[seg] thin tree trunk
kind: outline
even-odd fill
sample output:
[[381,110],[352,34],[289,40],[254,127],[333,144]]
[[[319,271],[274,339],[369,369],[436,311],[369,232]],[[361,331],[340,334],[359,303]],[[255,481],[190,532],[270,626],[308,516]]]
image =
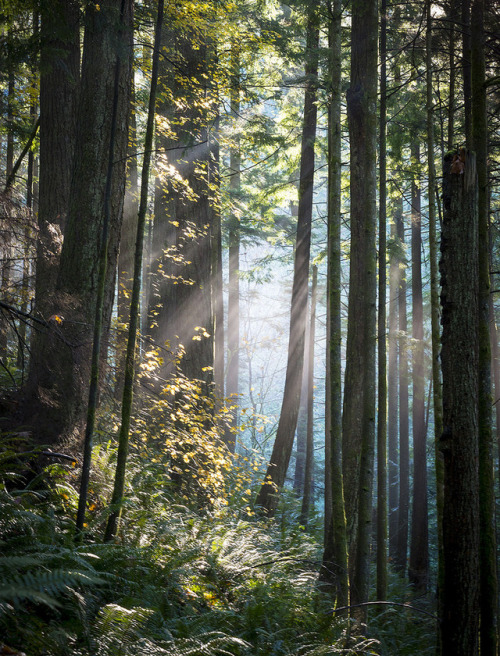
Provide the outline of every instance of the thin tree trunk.
[[114,392],[116,400],[121,400],[123,389],[124,367],[127,328],[129,321],[129,312],[134,260],[134,250],[138,211],[138,177],[137,154],[137,136],[136,115],[134,110],[135,100],[135,94],[134,83],[132,78],[130,132],[127,157],[127,179],[124,203],[122,228],[118,261],[117,280],[117,301],[118,329],[116,341],[117,348],[116,361],[117,359],[116,379]]
[[443,224],[441,244],[442,321],[443,429],[440,446],[444,459],[444,488],[443,533],[444,572],[442,593],[441,640],[443,656],[477,656],[479,649],[478,639],[480,590],[479,547],[478,392],[478,234],[477,211],[477,177],[474,154],[464,151],[462,156],[450,154],[445,156],[443,168]]
[[387,595],[387,534],[388,524],[387,469],[387,372],[386,321],[387,249],[386,239],[387,221],[387,175],[386,171],[387,159],[387,100],[386,96],[387,76],[386,56],[387,32],[387,0],[382,0],[380,22],[380,59],[381,63],[380,78],[379,141],[379,259],[378,305],[378,386],[377,443],[377,579],[376,594],[378,600],[385,600]]
[[329,42],[330,102],[328,118],[328,254],[327,307],[327,396],[325,405],[329,412],[326,423],[325,468],[330,475],[325,475],[325,485],[330,488],[325,493],[325,519],[325,528],[323,561],[320,576],[321,580],[332,583],[332,602],[345,607],[349,602],[348,558],[342,465],[342,433],[341,344],[342,340],[341,321],[341,101],[341,65],[342,5],[341,0],[334,0],[330,8],[329,27]]
[[443,512],[443,462],[442,455],[439,449],[439,441],[443,428],[443,418],[440,355],[440,320],[439,297],[438,263],[435,194],[436,178],[434,160],[434,135],[432,83],[433,79],[432,62],[432,29],[431,0],[427,1],[426,54],[426,65],[427,71],[426,88],[428,179],[429,254],[430,266],[431,318],[432,372],[434,423],[436,486],[437,531],[438,545],[438,572],[437,585],[438,605],[440,601],[440,592],[443,582],[442,524]]
[[447,134],[447,148],[451,150],[456,139],[455,134],[455,82],[456,78],[455,69],[455,47],[456,39],[455,32],[456,28],[455,21],[455,14],[456,10],[455,5],[458,0],[450,0],[449,12],[447,17],[449,28],[449,47],[448,51],[449,59],[449,95],[447,117],[448,115]]
[[488,134],[485,79],[485,65],[484,0],[473,0],[471,18],[472,142],[475,153],[478,178],[478,234],[479,256],[479,442],[480,510],[480,623],[481,627],[480,640],[481,656],[497,656],[498,594],[496,551],[495,504],[493,461],[491,377],[490,316],[489,237],[488,145]]
[[[120,93],[120,81],[122,61],[122,53],[117,49],[115,57],[116,61],[114,68],[114,85],[109,139],[108,166],[106,176],[106,186],[104,196],[104,206],[102,231],[98,255],[98,267],[97,290],[95,304],[94,326],[86,427],[84,440],[82,470],[78,508],[76,522],[77,538],[81,535],[84,525],[90,474],[93,438],[98,400],[98,393],[100,372],[101,348],[105,317],[104,310],[108,264],[109,238],[111,226],[113,170],[115,163],[116,154],[115,150],[119,117]],[[122,2],[119,21],[121,29],[125,22],[125,3]]]
[[462,65],[463,87],[464,115],[464,135],[467,148],[470,148],[472,143],[472,91],[471,84],[472,84],[471,73],[471,0],[461,0],[461,19],[462,41]]
[[394,219],[391,223],[391,247],[389,253],[389,311],[388,344],[388,489],[389,511],[388,521],[389,525],[389,557],[392,562],[396,561],[397,551],[398,529],[399,481],[398,468],[398,369],[397,346],[398,318],[399,272],[399,259],[396,251],[397,245],[396,225]]
[[310,339],[309,332],[310,326],[307,324],[305,332],[305,343],[304,364],[301,389],[299,413],[297,422],[296,439],[296,456],[293,488],[295,493],[299,498],[303,496],[307,446],[308,408],[308,382],[309,360],[309,351],[307,347]]
[[124,385],[123,391],[122,414],[114,485],[111,503],[111,513],[108,520],[104,540],[108,541],[115,537],[117,530],[125,488],[125,479],[133,395],[137,333],[140,326],[140,305],[142,262],[144,247],[144,238],[148,198],[149,176],[153,144],[155,111],[158,76],[158,67],[163,19],[164,1],[159,0],[158,5],[156,22],[149,102],[144,149],[140,197],[134,265],[132,294],[130,306],[130,322],[128,335]]
[[[406,267],[404,255],[402,255],[400,262],[399,315],[399,405],[399,499],[397,553],[396,567],[401,575],[405,576],[407,565],[408,540],[409,496],[409,412],[408,389],[409,380],[408,373],[408,346],[407,323],[407,306],[406,295],[407,291],[406,276]],[[402,198],[399,198],[395,216],[398,239],[402,252],[405,242]]]
[[411,149],[412,166],[417,168],[412,181],[412,236],[411,240],[412,260],[412,318],[413,364],[412,370],[413,392],[412,420],[413,434],[413,490],[411,535],[409,569],[409,578],[417,590],[422,592],[427,590],[429,561],[428,546],[427,466],[425,412],[424,346],[423,339],[423,310],[421,256],[422,241],[421,234],[421,199],[419,175],[420,167],[420,148],[418,143],[413,143]]
[[307,526],[309,520],[309,516],[312,499],[312,482],[314,462],[314,364],[316,308],[317,284],[317,266],[314,264],[312,272],[311,302],[310,323],[308,334],[307,383],[306,387],[307,391],[307,411],[306,444],[303,491],[301,511],[299,521],[300,525]]
[[230,151],[230,194],[232,209],[229,224],[228,313],[228,333],[227,342],[228,346],[226,388],[226,393],[232,408],[231,421],[225,433],[225,441],[231,451],[235,451],[235,431],[238,424],[239,366],[240,341],[239,276],[240,222],[239,198],[241,179],[240,171],[241,165],[239,128],[238,128],[240,108],[240,69],[239,46],[233,42],[231,52],[231,65],[232,71],[230,96],[231,110],[235,132]]
[[319,33],[315,8],[311,8],[308,19],[307,34],[307,51],[309,59],[306,68],[306,89],[305,93],[300,176],[299,205],[293,279],[288,354],[285,386],[277,433],[265,479],[256,500],[256,505],[262,513],[270,516],[274,515],[279,498],[279,493],[284,483],[292,449],[298,414],[304,355],[304,338],[306,318],[313,198],[314,168],[314,147],[317,115],[316,96]]

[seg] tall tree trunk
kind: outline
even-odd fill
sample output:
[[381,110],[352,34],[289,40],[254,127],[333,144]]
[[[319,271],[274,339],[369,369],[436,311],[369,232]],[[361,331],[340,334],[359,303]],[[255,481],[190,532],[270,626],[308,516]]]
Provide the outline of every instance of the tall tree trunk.
[[[160,81],[169,91],[168,96],[180,102],[168,101],[160,104],[159,111],[167,120],[160,122],[157,139],[160,149],[165,149],[162,161],[157,164],[158,171],[156,190],[149,316],[150,333],[160,350],[164,362],[160,376],[164,379],[174,373],[174,365],[189,379],[201,381],[203,395],[212,395],[214,357],[213,310],[211,275],[212,265],[212,221],[210,182],[210,163],[209,122],[215,118],[209,83],[209,51],[205,32],[187,27],[166,33],[162,43],[168,54],[160,60]],[[161,124],[168,126],[162,135]],[[176,171],[173,176],[168,169]],[[174,363],[173,356],[179,356]]]
[[[6,162],[6,182],[10,179],[13,170],[14,162],[14,116],[15,94],[15,77],[11,62],[8,74],[7,119],[8,130],[7,135]],[[5,233],[1,250],[0,270],[1,272],[1,287],[4,299],[8,302],[11,302],[12,262],[12,238],[10,233]],[[9,353],[8,350],[9,322],[5,313],[0,313],[0,361],[6,366]],[[10,35],[6,38],[10,41]]]
[[471,16],[472,142],[475,153],[478,178],[478,234],[479,256],[479,452],[480,500],[480,569],[481,575],[480,598],[480,650],[482,656],[497,656],[498,592],[496,552],[495,506],[493,459],[491,376],[490,317],[489,234],[488,147],[485,76],[485,65],[484,0],[473,0]]
[[[44,0],[40,7],[41,28],[40,79],[40,171],[39,182],[38,227],[34,311],[38,317],[47,320],[55,314],[57,272],[69,205],[77,120],[76,120],[80,70],[79,15],[79,2],[60,0],[54,2]],[[35,329],[33,333],[29,373],[25,392],[25,404],[24,413],[41,432],[40,441],[46,444],[57,443],[61,434],[60,410],[64,403],[64,388],[59,386],[58,379],[59,373],[46,342],[57,342],[51,347],[59,350],[67,348],[55,334],[50,335]],[[63,428],[64,435],[71,431],[70,420]]]
[[315,8],[311,8],[308,16],[307,39],[306,89],[305,91],[300,174],[299,207],[295,252],[287,367],[284,392],[277,433],[265,479],[256,500],[256,505],[262,513],[272,516],[275,512],[279,497],[279,493],[284,483],[292,449],[298,414],[304,355],[304,339],[307,303],[313,197],[314,169],[314,147],[317,115],[316,96],[319,33]]
[[[108,272],[105,284],[105,297],[103,310],[104,326],[110,315],[124,194],[126,153],[128,138],[128,119],[130,108],[130,89],[132,54],[132,0],[108,0],[102,3],[98,12],[93,5],[87,8],[78,123],[73,171],[68,212],[53,307],[54,325],[44,336],[45,358],[50,364],[49,371],[52,376],[50,387],[43,393],[50,394],[51,405],[46,412],[30,417],[30,422],[36,418],[39,439],[45,441],[52,436],[55,443],[69,441],[80,442],[86,408],[85,399],[89,376],[90,348],[96,303],[99,252],[104,214],[111,120],[110,109],[114,93],[116,39],[119,34],[123,41],[124,54],[120,72],[115,149],[115,159],[111,189],[111,215],[108,254]],[[122,1],[124,14],[123,29],[119,27]]]
[[[341,379],[341,226],[341,65],[342,0],[334,0],[330,6],[329,29],[329,44],[330,102],[328,118],[328,259],[327,302],[327,396],[325,405],[329,413],[326,423],[325,469],[330,473],[325,478],[325,485],[329,487],[329,495],[325,491],[325,517],[330,516],[325,522],[324,552],[320,579],[331,583],[333,602],[345,607],[349,603],[348,559],[342,464],[341,402],[342,398]],[[330,507],[326,504],[329,496]]]
[[300,398],[300,403],[296,433],[296,456],[295,463],[294,482],[293,486],[295,494],[299,497],[303,497],[307,446],[308,408],[308,383],[309,361],[309,350],[307,347],[310,339],[309,332],[310,325],[306,325],[305,336],[305,343],[304,362]]
[[230,197],[232,206],[231,215],[229,219],[229,228],[228,309],[228,333],[227,342],[228,346],[226,388],[226,393],[232,408],[231,421],[226,431],[225,442],[233,453],[235,449],[235,432],[238,422],[239,368],[240,337],[239,280],[240,220],[239,198],[241,179],[240,171],[241,165],[239,127],[240,99],[240,67],[239,46],[233,41],[231,52],[231,88],[230,92],[231,112],[235,129],[235,133],[230,150]]
[[[220,178],[220,154],[218,129],[219,121],[217,116],[214,132],[209,134],[210,146],[209,183],[211,194],[211,202],[210,206],[211,216],[210,222],[211,226],[211,278],[213,307],[212,308],[214,343],[214,378],[216,401],[216,406],[219,410],[223,403],[225,382],[224,358],[225,333],[224,324],[222,244]],[[217,102],[214,95],[214,103]]]
[[448,117],[447,132],[447,148],[451,150],[456,139],[455,134],[455,83],[456,79],[455,66],[455,48],[456,38],[455,33],[456,27],[455,22],[456,10],[455,5],[458,0],[450,0],[449,11],[447,17],[449,33],[449,45],[448,49],[449,61],[449,95],[447,117]]
[[135,251],[132,294],[130,306],[130,321],[128,334],[121,421],[115,478],[111,503],[112,511],[109,517],[105,533],[105,540],[109,541],[116,535],[125,489],[126,464],[128,452],[128,446],[133,397],[137,333],[140,326],[140,308],[142,261],[144,249],[144,238],[148,200],[149,177],[154,131],[155,110],[158,76],[158,67],[160,51],[164,6],[163,0],[159,0],[156,21],[150,91],[143,161],[140,198]]
[[463,151],[462,156],[450,154],[445,156],[443,168],[443,224],[441,244],[442,257],[440,265],[442,289],[441,299],[442,311],[443,429],[440,445],[444,459],[444,489],[443,534],[444,571],[442,595],[441,639],[443,656],[476,656],[479,652],[478,632],[479,628],[479,532],[478,359],[478,233],[477,210],[477,177],[474,153]]
[[409,490],[409,412],[408,389],[409,380],[408,373],[408,346],[407,323],[407,308],[406,293],[407,293],[405,256],[403,251],[405,242],[404,225],[402,198],[398,198],[395,216],[396,226],[399,244],[401,248],[400,271],[400,281],[398,309],[399,315],[399,405],[399,497],[397,550],[396,567],[402,576],[406,574],[408,546]]
[[116,341],[117,347],[116,359],[117,363],[115,387],[114,393],[117,400],[121,400],[123,389],[124,367],[127,328],[129,321],[129,312],[134,262],[134,250],[137,224],[138,208],[138,176],[137,153],[137,137],[136,114],[134,110],[135,98],[134,84],[132,79],[131,100],[130,131],[127,158],[127,180],[123,211],[123,220],[118,261],[117,280],[117,301],[118,329]]
[[380,77],[379,154],[379,238],[378,327],[378,403],[377,426],[377,585],[376,593],[378,600],[385,600],[387,593],[387,525],[388,520],[387,493],[387,372],[386,321],[387,247],[386,239],[387,221],[387,175],[386,171],[387,159],[387,99],[386,95],[387,79],[386,51],[387,43],[387,0],[382,0],[380,22],[380,58],[381,62]]
[[412,229],[411,233],[412,267],[412,323],[413,357],[412,375],[413,389],[412,423],[413,431],[413,490],[411,536],[409,568],[409,579],[418,591],[426,591],[428,583],[428,570],[429,566],[428,543],[427,463],[426,442],[424,361],[423,324],[423,308],[421,260],[422,239],[421,234],[421,198],[419,174],[420,170],[420,149],[418,141],[411,146],[411,159],[415,171],[412,181],[412,205],[411,209]]
[[397,346],[398,318],[399,273],[399,258],[397,252],[397,244],[396,225],[394,219],[391,223],[391,233],[389,257],[389,310],[388,333],[388,488],[389,514],[388,518],[389,530],[389,556],[391,561],[395,563],[397,554],[399,487],[398,462],[398,370]]
[[[346,490],[356,489],[356,497],[346,494],[346,514],[354,513],[356,529],[351,531],[350,554],[354,551],[351,596],[351,602],[355,604],[368,601],[372,503],[373,467],[375,435],[375,370],[376,314],[376,133],[378,4],[376,0],[352,0],[351,77],[347,97],[347,107],[350,141],[351,254],[343,428],[344,481]],[[365,613],[360,611],[360,616],[364,619]],[[355,383],[361,373],[361,379]]]
[[472,143],[472,90],[471,86],[472,82],[471,73],[471,0],[461,0],[461,20],[462,42],[462,65],[463,87],[464,115],[464,135],[467,148],[470,148]]
[[307,382],[306,386],[307,394],[307,405],[306,448],[304,468],[303,493],[301,511],[299,521],[300,525],[307,526],[309,519],[309,515],[312,502],[312,484],[314,460],[314,359],[317,285],[317,266],[314,264],[312,274],[310,324],[307,339],[308,354],[306,367],[307,373]]
[[426,54],[426,66],[427,70],[426,89],[428,174],[428,195],[430,282],[431,306],[432,379],[434,418],[435,461],[436,479],[436,496],[438,551],[438,576],[437,583],[438,605],[440,601],[440,591],[443,581],[442,527],[443,505],[443,462],[442,455],[439,449],[439,439],[442,433],[443,425],[442,392],[440,358],[440,320],[438,266],[435,187],[436,181],[434,158],[434,136],[432,84],[433,80],[432,59],[432,29],[431,0],[427,1]]

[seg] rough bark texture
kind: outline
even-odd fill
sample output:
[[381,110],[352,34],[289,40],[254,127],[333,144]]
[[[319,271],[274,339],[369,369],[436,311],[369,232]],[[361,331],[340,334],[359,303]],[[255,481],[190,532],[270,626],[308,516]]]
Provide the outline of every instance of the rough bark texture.
[[498,594],[496,552],[495,505],[493,458],[490,325],[489,225],[488,157],[488,139],[485,76],[485,55],[484,10],[485,0],[473,0],[471,13],[472,141],[475,153],[478,178],[478,237],[479,259],[479,461],[480,487],[480,569],[481,573],[480,616],[481,629],[480,646],[482,656],[497,656]]
[[352,571],[351,602],[355,604],[368,600],[372,501],[373,467],[375,432],[375,370],[376,320],[376,136],[378,3],[374,1],[354,0],[352,4],[351,69],[350,87],[347,93],[347,106],[350,141],[350,167],[351,247],[347,345],[344,399],[343,434],[344,481],[346,496],[346,514],[349,524],[350,551]]
[[[64,230],[69,203],[75,139],[80,57],[79,30],[79,3],[60,0],[56,2],[41,2],[40,109],[40,166],[38,216],[38,233],[34,311],[39,318],[47,320],[53,315],[57,275]],[[47,425],[39,440],[50,444],[57,440],[57,431],[53,431],[52,426],[57,424],[58,400],[52,398],[55,371],[50,350],[46,348],[47,339],[58,340],[56,335],[49,336],[35,329],[32,336],[31,358],[26,390],[26,414],[39,413],[48,417],[42,422]],[[63,346],[61,341],[57,346]]]
[[275,512],[279,497],[279,492],[284,483],[292,449],[298,414],[304,355],[304,337],[307,312],[308,279],[313,201],[314,163],[314,148],[317,112],[316,101],[316,85],[319,35],[314,10],[310,11],[307,32],[308,62],[306,66],[307,83],[305,93],[300,175],[299,203],[292,293],[288,355],[284,393],[277,433],[265,479],[256,500],[256,506],[265,514],[272,516]]
[[447,154],[443,166],[443,223],[440,266],[442,290],[441,298],[442,310],[443,432],[439,444],[444,458],[444,502],[443,525],[444,569],[442,596],[441,640],[443,656],[476,656],[479,652],[478,636],[479,620],[479,504],[478,389],[478,274],[477,195],[477,179],[474,153],[463,152],[463,161],[459,155]]
[[123,30],[119,30],[121,0],[109,0],[100,4],[100,12],[92,5],[87,11],[75,154],[66,225],[55,294],[51,314],[65,319],[61,322],[53,321],[53,326],[43,337],[38,350],[44,352],[44,359],[33,373],[34,389],[41,404],[32,403],[28,420],[34,428],[37,442],[79,442],[84,418],[97,285],[99,251],[102,227],[111,122],[110,108],[113,99],[117,40],[124,54],[119,85],[118,119],[115,148],[115,164],[113,172],[111,218],[104,314],[106,325],[111,313],[117,254],[121,224],[130,102],[130,88],[132,53],[132,1],[125,2]]
[[[427,462],[426,443],[424,355],[423,330],[422,264],[421,209],[421,199],[419,174],[415,173],[412,181],[411,234],[412,268],[412,323],[413,357],[412,375],[413,387],[412,421],[413,435],[413,488],[409,578],[417,590],[423,591],[427,590],[429,565],[428,542]],[[412,163],[419,171],[420,163],[420,152],[419,143],[412,144]]]

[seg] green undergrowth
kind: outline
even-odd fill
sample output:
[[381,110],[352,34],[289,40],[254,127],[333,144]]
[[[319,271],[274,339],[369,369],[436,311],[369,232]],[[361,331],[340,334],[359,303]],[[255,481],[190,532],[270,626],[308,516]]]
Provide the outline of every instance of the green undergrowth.
[[125,656],[129,654],[180,656],[315,656],[335,654],[380,654],[413,653],[381,650],[381,641],[391,645],[382,625],[368,638],[357,638],[344,619],[333,617],[330,599],[318,590],[317,575],[321,554],[320,544],[292,520],[295,511],[291,502],[273,522],[258,522],[244,513],[246,496],[239,504],[213,504],[203,509],[190,507],[154,463],[147,463],[132,454],[129,470],[129,492],[117,541],[103,544],[102,534],[108,512],[105,504],[114,457],[111,449],[97,446],[94,456],[97,474],[93,477],[91,502],[84,541],[74,544],[74,518],[77,474],[69,464],[50,465],[28,485],[5,463],[11,482],[0,489],[0,642],[28,656]]

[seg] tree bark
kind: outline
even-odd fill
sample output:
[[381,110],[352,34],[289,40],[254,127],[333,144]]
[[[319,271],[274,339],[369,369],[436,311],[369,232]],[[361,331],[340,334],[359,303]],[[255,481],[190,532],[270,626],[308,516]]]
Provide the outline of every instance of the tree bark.
[[404,251],[405,237],[402,198],[398,198],[395,220],[401,255],[400,268],[399,309],[399,347],[398,351],[399,365],[399,483],[398,533],[396,567],[401,575],[405,576],[407,565],[408,539],[409,497],[409,440],[408,359],[407,310],[406,295],[407,291],[406,274],[406,265]]
[[[369,571],[372,516],[372,495],[375,436],[375,370],[376,316],[376,136],[378,3],[374,1],[354,0],[352,4],[351,65],[350,87],[347,93],[347,107],[350,142],[351,251],[346,366],[344,398],[343,435],[344,479],[346,495],[346,515],[353,513],[355,526],[351,520],[350,541],[350,555],[354,553],[352,574],[351,603],[356,604],[367,601],[370,575]],[[359,614],[361,619],[365,619],[365,608]],[[349,494],[348,490],[356,490],[356,495]]]
[[427,138],[428,182],[429,251],[430,267],[432,371],[433,400],[436,484],[438,571],[437,585],[438,607],[440,602],[440,592],[443,582],[442,525],[443,509],[443,462],[442,455],[439,449],[439,439],[443,429],[442,389],[441,380],[440,353],[440,323],[438,265],[435,193],[436,179],[434,159],[434,134],[432,81],[433,83],[432,40],[432,29],[431,0],[427,1],[426,52],[426,92]]
[[130,94],[132,51],[132,1],[125,0],[123,30],[119,32],[121,0],[108,0],[101,3],[99,12],[92,4],[87,10],[77,135],[68,212],[55,294],[52,305],[53,327],[44,335],[39,347],[44,349],[42,376],[47,385],[42,391],[45,404],[31,412],[29,419],[31,425],[36,426],[38,439],[46,443],[80,442],[86,410],[85,393],[89,378],[90,346],[96,303],[99,252],[104,212],[111,120],[117,35],[122,35],[124,52],[120,76],[115,153],[111,191],[111,217],[108,256],[108,274],[105,282],[104,325],[110,320],[123,203]]
[[306,370],[307,372],[306,395],[307,399],[306,408],[307,419],[306,426],[306,447],[304,468],[303,491],[302,505],[299,520],[299,524],[303,526],[307,526],[309,519],[309,515],[312,502],[312,482],[314,462],[314,364],[315,338],[316,307],[317,285],[317,266],[313,265],[313,271],[311,289],[311,300],[310,323],[308,334],[307,343],[308,353]]
[[235,432],[238,422],[239,368],[240,354],[239,261],[240,241],[240,214],[239,201],[241,178],[240,170],[241,165],[239,125],[240,101],[240,67],[239,46],[233,41],[231,49],[231,88],[230,92],[231,112],[235,129],[235,133],[230,150],[230,188],[231,214],[229,218],[228,235],[229,264],[228,271],[228,331],[227,341],[228,347],[227,362],[226,393],[232,408],[231,421],[226,432],[225,442],[233,453],[235,449]]
[[423,309],[421,259],[422,240],[421,233],[421,199],[419,173],[420,169],[420,148],[418,143],[413,143],[411,148],[412,164],[415,170],[412,181],[412,198],[411,217],[412,221],[411,240],[412,262],[412,323],[413,357],[412,375],[413,389],[412,421],[413,433],[413,484],[412,515],[409,572],[409,580],[419,592],[427,591],[429,562],[428,545],[427,465],[425,407],[424,349],[423,336]]
[[479,626],[479,525],[478,368],[478,256],[477,177],[474,153],[462,151],[462,155],[446,154],[443,166],[443,221],[440,268],[442,289],[441,298],[442,310],[443,430],[439,445],[444,457],[444,494],[443,527],[444,572],[442,598],[441,640],[443,656],[476,656],[479,652],[478,634]]
[[107,523],[104,540],[108,541],[115,537],[117,531],[125,489],[126,464],[127,459],[134,386],[135,358],[137,335],[140,325],[140,306],[142,262],[144,247],[144,238],[148,200],[149,177],[154,131],[155,110],[158,76],[158,68],[164,7],[164,0],[159,0],[156,20],[151,82],[145,140],[140,199],[137,224],[132,293],[130,308],[130,321],[128,334],[123,393],[122,411],[115,477],[111,505],[112,510]]
[[387,241],[386,237],[387,221],[387,100],[386,94],[387,80],[386,50],[387,46],[387,0],[382,0],[380,12],[380,98],[379,121],[379,251],[378,255],[379,267],[378,294],[378,402],[377,425],[377,574],[376,596],[378,600],[385,600],[387,593],[387,536],[388,522],[387,469],[387,360],[386,329]]
[[492,407],[491,382],[490,308],[489,300],[490,294],[488,156],[488,133],[485,78],[485,63],[484,0],[473,0],[471,15],[472,142],[475,153],[478,178],[478,236],[479,258],[479,463],[480,489],[480,626],[480,650],[482,656],[497,656],[498,595],[497,568],[496,555],[495,504],[493,460]]
[[327,396],[325,404],[329,414],[326,421],[325,478],[325,522],[324,551],[320,579],[331,584],[333,602],[340,606],[347,606],[349,601],[348,560],[342,464],[342,432],[341,345],[342,341],[341,318],[341,134],[341,89],[342,69],[341,65],[342,5],[341,0],[333,0],[329,22],[329,43],[330,101],[328,121],[328,240],[327,321]]

